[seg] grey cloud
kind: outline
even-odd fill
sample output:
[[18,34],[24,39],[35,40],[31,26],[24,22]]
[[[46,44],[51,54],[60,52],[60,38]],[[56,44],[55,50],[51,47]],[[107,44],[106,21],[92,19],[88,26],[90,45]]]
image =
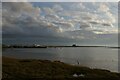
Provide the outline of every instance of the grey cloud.
[[111,26],[111,24],[107,23],[102,23],[103,26]]
[[[46,37],[56,37],[58,38],[63,37],[73,39],[93,39],[100,38],[97,36],[99,35],[93,32],[105,32],[105,29],[104,31],[102,27],[101,29],[101,25],[109,27],[109,24],[107,24],[111,21],[108,21],[105,23],[104,24],[102,20],[106,21],[103,16],[103,20],[101,17],[102,15],[89,9],[89,11],[85,9],[89,6],[87,6],[82,3],[76,8],[79,8],[79,6],[82,6],[84,10],[82,13],[82,10],[63,10],[65,9],[61,6],[60,5],[56,5],[51,8],[50,7],[38,8],[33,6],[29,3],[3,3],[3,20],[2,18],[3,24],[3,34],[14,34],[18,35],[18,34],[22,36],[25,35],[33,36]],[[114,18],[115,15],[114,15],[106,14],[113,17],[110,18],[110,19]],[[45,16],[39,14],[43,11]],[[63,19],[59,16],[65,16],[65,18]],[[108,29],[108,30],[107,34],[108,33],[112,32]],[[78,24],[78,28],[76,28],[76,24]],[[91,28],[93,29],[88,30],[87,28]],[[92,27],[91,26],[91,25],[93,26],[94,24],[94,28]],[[76,7],[75,5],[72,7]],[[93,6],[95,7],[94,4]],[[64,19],[67,18],[69,19]],[[70,6],[72,6],[71,4]],[[79,25],[80,23],[80,27]],[[111,23],[112,25],[112,22]],[[97,26],[98,25],[100,26]]]
[[91,16],[85,16],[83,17],[82,18],[82,19],[89,20],[93,19],[92,18]]
[[29,3],[22,3],[10,2],[6,2],[4,4],[3,2],[2,11],[3,16],[2,14],[3,22],[3,26],[5,24],[6,26],[7,23],[11,23],[12,24],[13,23],[14,25],[14,21],[15,21],[21,17],[23,15],[25,15],[25,16],[22,17],[26,17],[26,15],[29,16],[35,18],[39,16],[40,12],[40,8],[35,8]]
[[90,21],[88,22],[95,25],[100,23],[99,22],[93,21]]
[[84,22],[80,22],[80,29],[85,29],[91,27],[90,24],[89,24],[85,22],[83,23]]
[[[98,36],[96,34],[91,31],[85,30],[76,30],[72,31],[68,31],[64,33],[69,36],[71,35],[71,38],[76,39],[83,39],[87,40],[96,38]],[[88,34],[89,34],[89,35],[88,36]]]
[[[40,12],[40,8],[36,8],[38,7],[34,8],[30,3],[25,2],[27,3],[21,2],[22,3],[12,2],[4,2],[3,5],[2,9],[3,7],[3,13],[9,14],[12,16],[15,16],[16,17],[20,15],[21,14],[25,14],[33,16],[38,16]],[[9,12],[9,13],[6,12],[10,11]],[[5,15],[6,14],[4,14],[4,15]]]
[[[56,25],[52,23],[43,19],[41,21],[40,17],[41,18],[40,12],[40,8],[34,7],[29,3],[3,3],[3,17],[2,15],[3,19],[2,18],[3,22],[3,34],[14,34],[29,35],[50,36],[60,36],[59,33],[60,32],[58,27],[54,26]],[[57,19],[57,16],[53,16],[56,17]]]
[[45,15],[45,18],[50,21],[60,21],[62,19],[60,17],[55,14],[47,14],[49,15]]

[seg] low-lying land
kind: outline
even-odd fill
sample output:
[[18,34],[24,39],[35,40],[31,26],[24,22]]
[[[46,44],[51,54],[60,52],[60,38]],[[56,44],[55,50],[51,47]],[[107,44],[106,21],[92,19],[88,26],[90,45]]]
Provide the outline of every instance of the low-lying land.
[[94,47],[92,48],[96,47],[100,48],[98,47],[109,48],[114,48],[119,49],[120,47],[116,47],[106,46],[80,46],[76,45],[66,46],[53,46],[39,45],[4,45],[3,43],[2,48],[54,48],[67,47],[89,47],[87,48]]
[[107,70],[97,69],[91,69],[87,67],[71,65],[63,63],[64,62],[56,61],[43,60],[23,59],[17,59],[13,58],[3,57],[2,70],[3,70],[2,73],[2,80],[118,80],[120,79],[120,75],[119,73],[111,72]]

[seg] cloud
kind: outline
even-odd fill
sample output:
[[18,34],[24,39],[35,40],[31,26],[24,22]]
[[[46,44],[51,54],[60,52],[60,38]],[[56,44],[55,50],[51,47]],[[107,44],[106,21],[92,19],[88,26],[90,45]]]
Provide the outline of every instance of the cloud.
[[[16,36],[25,36],[45,38],[49,38],[51,37],[56,39],[57,38],[68,39],[77,40],[85,40],[89,42],[89,40],[99,40],[101,37],[99,37],[99,35],[113,34],[117,34],[117,25],[116,27],[117,21],[117,16],[115,12],[117,11],[115,7],[114,10],[111,5],[113,4],[95,3],[73,3],[75,4],[67,3],[54,3],[51,5],[41,5],[42,3],[38,4],[41,6],[38,6],[32,3],[17,3],[13,2],[15,3],[3,3],[2,11],[3,15],[2,14],[3,30],[3,37],[4,35],[8,35],[7,38],[10,35],[15,35],[14,38],[16,38]],[[103,38],[109,38],[107,37],[102,37]],[[104,7],[104,10],[101,8]],[[57,39],[58,41],[59,43],[59,40]]]
[[[118,17],[114,15],[117,13],[117,2],[116,4],[114,3],[92,3],[92,1],[89,5],[89,3],[80,3],[85,7],[84,11],[79,10],[81,11],[75,10],[77,9],[75,5],[74,9],[74,13],[73,10],[71,14],[70,12],[67,13],[70,13],[71,16],[77,16],[74,18],[82,18],[83,20],[86,19],[87,21],[87,19],[91,20],[89,19],[95,20],[95,19],[99,20],[103,21],[101,20],[107,21],[113,23],[117,22],[114,20],[118,20],[115,18]],[[81,7],[78,8],[81,9]],[[77,6],[77,3],[76,4]],[[114,21],[111,21],[112,20]]]
[[54,10],[48,7],[44,7],[43,10],[45,13],[46,14],[54,14],[55,13]]
[[99,9],[100,11],[107,12],[109,11],[109,7],[106,5],[102,3],[101,2]]
[[64,19],[63,17],[59,17],[58,15],[54,14],[47,14],[46,16],[45,14],[45,19],[50,21],[53,22],[60,21]]
[[95,25],[100,24],[98,21],[90,21],[88,22]]
[[[105,0],[107,1],[101,0],[85,0],[87,1],[83,0],[51,0],[53,1],[49,0],[43,0],[45,1],[41,0],[28,0],[26,1],[33,2],[118,2],[120,0]],[[18,2],[25,1],[27,0],[4,0],[4,2],[16,2],[17,1]]]
[[65,31],[74,30],[74,24],[73,24],[70,22],[57,22],[53,23],[55,24],[59,27],[61,27],[59,28],[63,30],[61,31]]
[[20,3],[15,3],[17,2],[11,3],[13,2],[9,3],[4,2],[3,5],[2,11],[3,15],[3,19],[4,18],[8,17],[12,19],[14,18],[18,18],[23,15],[25,15],[33,17],[38,17],[40,13],[40,8],[36,7],[35,9],[30,3],[22,3],[24,2]]
[[[106,19],[104,19],[109,21],[107,22],[116,23],[117,21],[116,22],[117,18],[117,17],[114,16],[117,15],[118,9],[117,11],[118,8],[116,3],[116,6],[114,2],[112,5],[110,4],[105,3],[107,4],[103,3],[101,3],[99,9],[98,10],[102,12],[103,12],[104,16],[105,14]],[[110,10],[114,8],[117,8],[113,10],[116,10],[114,11]],[[116,12],[116,13],[115,14],[115,12]]]
[[[74,31],[69,31],[65,32],[66,36],[71,36],[72,39],[76,39],[81,40],[79,39],[85,40],[89,40],[94,39],[98,36],[96,34],[91,31],[85,30],[78,30]],[[89,35],[88,36],[88,34],[89,34]]]
[[80,22],[80,29],[85,29],[90,27],[92,26],[88,23],[85,23],[81,22],[83,23]]
[[106,23],[102,23],[103,26],[111,26],[111,24]]
[[[33,7],[32,4],[28,3],[3,3],[3,20],[2,18],[3,22],[3,34],[12,34],[27,35],[32,35],[47,36],[56,36],[59,31],[60,33],[59,28],[56,27],[56,25],[50,22],[45,20],[46,19],[41,19],[41,14],[40,16],[41,9],[37,7]],[[56,17],[57,19],[57,16],[53,16]]]
[[63,10],[62,6],[61,6],[57,4],[55,5],[54,5],[52,9],[56,12],[62,11]]
[[30,0],[5,0],[2,2],[28,2]]

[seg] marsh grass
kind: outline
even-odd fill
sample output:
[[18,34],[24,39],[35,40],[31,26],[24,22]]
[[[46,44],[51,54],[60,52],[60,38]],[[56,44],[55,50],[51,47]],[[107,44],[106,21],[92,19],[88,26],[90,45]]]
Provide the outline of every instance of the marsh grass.
[[[107,70],[97,69],[91,69],[87,67],[71,65],[63,63],[64,62],[56,61],[42,60],[38,60],[32,59],[34,60],[26,59],[18,59],[3,57],[3,61],[2,66],[3,70],[2,74],[3,76],[2,80],[10,80],[8,79],[17,80],[119,80],[120,78],[120,74],[118,73],[111,72]],[[82,74],[86,76],[82,77],[73,77],[73,74],[79,74],[77,75]]]

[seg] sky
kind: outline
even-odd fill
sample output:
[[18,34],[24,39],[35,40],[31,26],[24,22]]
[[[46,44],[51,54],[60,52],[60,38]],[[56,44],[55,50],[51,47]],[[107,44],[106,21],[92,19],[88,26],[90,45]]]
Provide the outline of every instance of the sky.
[[119,2],[119,0],[0,0],[3,2]]
[[118,43],[118,39],[117,37],[119,32],[118,31],[118,3],[116,2],[66,2],[23,2],[19,3],[15,2],[3,2],[2,5],[2,28],[3,40],[3,44],[32,44],[51,45],[71,45],[75,43],[75,44],[80,45],[105,45],[116,46]]

